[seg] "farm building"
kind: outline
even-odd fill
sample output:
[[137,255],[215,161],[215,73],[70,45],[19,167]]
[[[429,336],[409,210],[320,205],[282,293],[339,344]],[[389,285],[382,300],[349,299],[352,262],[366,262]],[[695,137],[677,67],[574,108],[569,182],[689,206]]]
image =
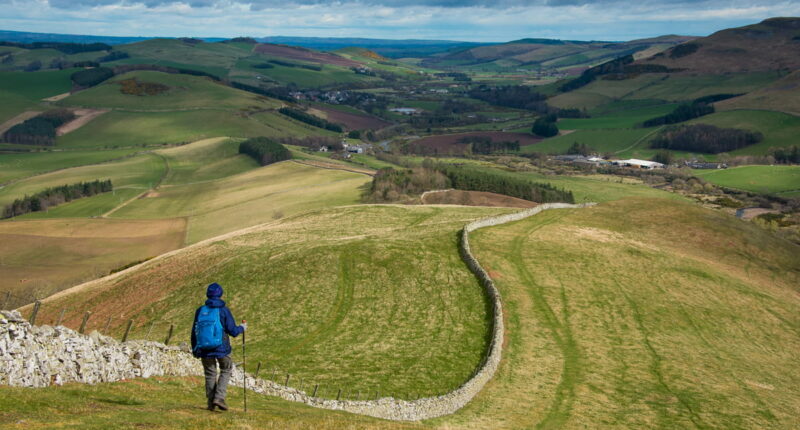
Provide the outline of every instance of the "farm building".
[[647,169],[663,168],[666,166],[664,164],[652,161],[635,159],[628,159],[626,160],[616,160],[612,161],[612,164],[620,166]]
[[692,161],[694,162],[685,162],[686,166],[695,169],[723,169],[728,167],[727,164],[722,163],[718,163],[704,162]]
[[402,108],[391,108],[390,111],[398,113],[405,115],[414,115],[418,113],[418,109],[401,107]]
[[360,154],[365,152],[365,148],[363,146],[359,145],[348,145],[346,149],[348,152]]

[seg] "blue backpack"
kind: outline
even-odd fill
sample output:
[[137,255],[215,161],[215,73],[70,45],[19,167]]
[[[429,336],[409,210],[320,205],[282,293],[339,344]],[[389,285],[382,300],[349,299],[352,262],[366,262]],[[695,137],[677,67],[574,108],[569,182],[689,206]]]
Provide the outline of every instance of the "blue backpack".
[[220,319],[219,308],[213,308],[206,306],[200,308],[194,329],[196,340],[195,350],[213,350],[223,345],[223,327]]

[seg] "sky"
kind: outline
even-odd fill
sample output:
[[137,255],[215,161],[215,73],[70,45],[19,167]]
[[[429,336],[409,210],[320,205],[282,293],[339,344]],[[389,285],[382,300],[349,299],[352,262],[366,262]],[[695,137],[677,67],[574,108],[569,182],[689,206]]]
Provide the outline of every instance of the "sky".
[[490,42],[500,42],[530,37],[578,40],[597,40],[618,41],[672,34],[704,36],[722,29],[750,24],[774,16],[800,16],[800,0],[466,0],[100,0],[0,0],[0,30],[113,36],[218,37],[253,36],[363,37],[397,39],[433,39]]

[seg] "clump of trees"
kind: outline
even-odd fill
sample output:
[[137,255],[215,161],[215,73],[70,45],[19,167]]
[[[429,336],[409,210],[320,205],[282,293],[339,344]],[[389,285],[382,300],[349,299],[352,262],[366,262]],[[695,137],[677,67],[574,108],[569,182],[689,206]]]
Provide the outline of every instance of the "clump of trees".
[[560,132],[556,124],[557,118],[556,114],[549,114],[547,115],[541,116],[535,120],[532,128],[532,132],[537,135],[543,137],[550,137],[555,136]]
[[467,93],[471,97],[495,105],[528,110],[543,113],[549,112],[549,108],[545,102],[547,96],[535,91],[527,86],[515,85],[491,87],[486,85],[482,85],[472,89]]
[[800,163],[800,146],[794,145],[790,146],[777,148],[770,148],[769,153],[774,159],[776,163],[785,164],[796,164]]
[[315,71],[322,71],[323,67],[319,65],[313,65],[294,63],[281,60],[273,59],[268,62],[278,65],[286,67],[295,68],[295,67],[302,68]]
[[158,83],[144,82],[139,81],[135,78],[127,79],[117,82],[121,86],[120,90],[123,94],[140,96],[151,95],[157,95],[169,90],[169,86]]
[[696,101],[689,104],[682,104],[677,107],[669,114],[644,121],[643,126],[646,127],[651,127],[669,124],[675,124],[716,112],[713,105]]
[[253,65],[252,67],[259,69],[271,69],[275,67],[274,65],[268,62],[263,62],[265,63],[261,63]]
[[115,61],[117,60],[126,59],[130,57],[129,53],[122,51],[113,51],[108,54],[104,56],[97,58],[98,63]]
[[656,152],[652,158],[652,161],[658,162],[668,166],[672,164],[674,160],[673,155],[670,151],[666,150],[660,150]]
[[674,59],[679,58],[690,55],[694,53],[699,49],[700,45],[693,42],[685,43],[673,47],[670,53],[670,58]]
[[567,150],[566,154],[571,155],[580,155],[587,156],[593,154],[595,151],[588,144],[582,143],[574,142],[572,146]]
[[90,182],[82,182],[74,184],[49,188],[42,191],[31,196],[27,195],[21,199],[17,199],[12,203],[5,206],[2,214],[2,218],[9,218],[33,212],[44,211],[51,207],[83,197],[88,197],[113,190],[112,180],[97,180]]
[[285,160],[291,159],[291,152],[285,146],[266,137],[257,137],[246,140],[240,143],[239,148],[239,153],[248,155],[253,158],[262,166]]
[[468,136],[459,140],[459,143],[469,145],[473,154],[480,154],[487,155],[498,152],[518,152],[520,147],[519,141],[501,141],[495,142],[490,137],[482,136]]
[[279,108],[280,113],[302,122],[309,124],[313,126],[340,133],[343,131],[342,125],[332,123],[326,120],[310,114],[300,110],[287,107]]
[[405,196],[416,195],[428,190],[451,188],[468,191],[481,191],[492,192],[537,202],[565,202],[574,203],[574,197],[570,191],[559,189],[547,183],[538,183],[524,177],[496,170],[475,167],[434,162],[426,159],[422,166],[405,169],[384,168],[378,171],[373,180],[370,190],[369,199],[373,201],[395,201]]
[[448,164],[440,163],[434,168],[439,172],[445,175],[450,181],[452,188],[463,190],[493,192],[536,202],[563,202],[574,203],[574,197],[571,191],[556,188],[548,183],[538,183],[526,178],[499,171],[467,166],[459,166]]
[[672,126],[665,129],[651,142],[651,147],[685,151],[708,153],[718,153],[731,151],[760,142],[763,138],[762,133],[732,128],[720,128],[712,125],[702,124],[688,125]]
[[47,112],[25,121],[12,127],[3,134],[3,140],[9,143],[37,145],[55,145],[56,133],[58,127],[74,119],[75,115],[71,111],[64,109],[60,109]]
[[76,72],[71,75],[71,81],[78,86],[84,88],[92,87],[114,76],[114,72],[111,68],[103,67],[98,67],[90,69],[82,70]]
[[633,55],[627,55],[590,68],[584,71],[580,76],[561,85],[558,89],[562,92],[568,92],[582,87],[594,81],[599,76],[612,73],[623,73],[625,65],[632,63],[634,60]]

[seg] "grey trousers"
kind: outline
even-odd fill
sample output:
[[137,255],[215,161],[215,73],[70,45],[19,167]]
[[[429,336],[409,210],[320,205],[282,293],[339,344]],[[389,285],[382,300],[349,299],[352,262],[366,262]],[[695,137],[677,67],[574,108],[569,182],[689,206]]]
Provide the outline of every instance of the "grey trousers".
[[[216,401],[225,401],[227,392],[227,386],[231,375],[233,364],[232,360],[229,356],[219,358],[202,358],[201,360],[203,365],[205,378],[206,396],[209,403]],[[217,364],[219,364],[219,378],[217,378]]]

